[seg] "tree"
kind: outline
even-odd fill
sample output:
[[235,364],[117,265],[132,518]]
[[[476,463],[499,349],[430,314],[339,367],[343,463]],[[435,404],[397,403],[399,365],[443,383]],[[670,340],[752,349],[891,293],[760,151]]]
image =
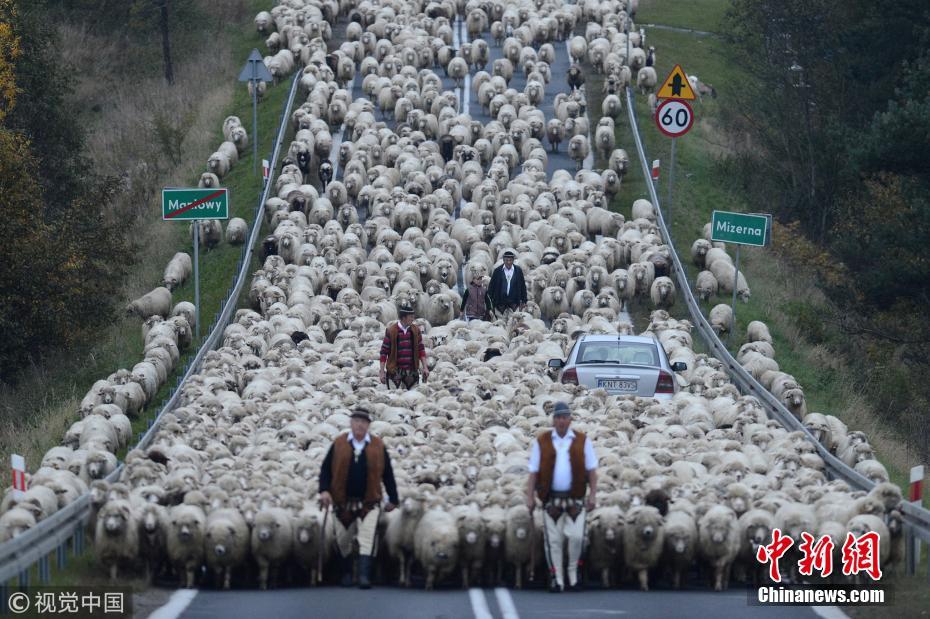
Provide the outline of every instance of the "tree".
[[20,54],[15,65],[14,74],[17,91],[16,106],[7,114],[5,125],[11,132],[24,134],[36,159],[42,163],[36,171],[44,210],[52,217],[59,215],[63,207],[81,195],[90,170],[89,162],[83,153],[84,137],[78,117],[68,104],[68,98],[71,92],[70,68],[58,55],[54,25],[47,17],[44,0],[30,0],[18,3],[10,23],[20,42]]
[[16,97],[16,86],[14,70],[15,61],[21,54],[19,37],[14,34],[12,22],[14,15],[14,8],[12,0],[0,0],[0,123],[2,123],[8,111],[14,109]]

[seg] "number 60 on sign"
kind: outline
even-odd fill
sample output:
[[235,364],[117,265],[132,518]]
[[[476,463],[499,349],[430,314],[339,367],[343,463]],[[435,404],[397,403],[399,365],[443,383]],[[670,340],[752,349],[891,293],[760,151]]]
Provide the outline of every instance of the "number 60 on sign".
[[667,136],[672,138],[679,137],[687,133],[693,125],[694,115],[691,106],[685,101],[672,99],[668,99],[661,102],[658,107],[655,114],[655,118],[657,126],[661,132]]

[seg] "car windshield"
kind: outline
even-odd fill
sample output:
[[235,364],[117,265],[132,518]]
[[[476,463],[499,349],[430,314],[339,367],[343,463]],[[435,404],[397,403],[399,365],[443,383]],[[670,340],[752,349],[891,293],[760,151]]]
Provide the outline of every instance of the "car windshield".
[[582,343],[575,361],[579,364],[596,363],[611,363],[656,366],[659,364],[655,345],[647,343],[619,342],[596,342]]

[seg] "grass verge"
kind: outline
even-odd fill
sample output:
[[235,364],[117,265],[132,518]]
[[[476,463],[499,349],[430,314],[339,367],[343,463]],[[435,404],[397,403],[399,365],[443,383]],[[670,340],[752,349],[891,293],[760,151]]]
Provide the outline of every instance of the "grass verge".
[[[75,419],[79,401],[94,382],[122,367],[129,368],[142,359],[141,323],[135,318],[119,318],[86,350],[62,351],[58,358],[30,369],[16,388],[5,387],[0,396],[0,460],[8,462],[10,452],[24,455],[30,470],[35,470],[46,450],[57,444]],[[234,81],[241,66],[253,48],[264,49],[264,39],[254,31],[253,15],[267,6],[267,0],[247,0],[247,10],[222,28],[226,57],[217,62],[227,68],[216,90],[196,92],[205,105],[197,113],[208,118],[207,150],[190,151],[181,167],[187,172],[164,180],[165,185],[195,186],[209,154],[223,141],[222,122],[227,115],[239,115],[253,140],[251,101],[244,86]],[[163,267],[176,251],[193,252],[188,223],[161,222],[160,194],[151,193],[139,207],[146,222],[138,227],[149,241],[143,249],[145,258],[131,277],[132,296],[159,286]],[[243,248],[222,242],[214,249],[200,252],[201,336],[206,337],[232,283]],[[230,216],[253,221],[261,190],[261,166],[254,175],[251,142],[250,147],[221,183],[230,190]],[[270,88],[258,108],[258,159],[268,157],[288,92],[289,81]],[[102,572],[90,551],[69,559],[66,568],[58,571],[52,554],[52,585],[101,585]],[[195,341],[141,416],[133,422],[134,438],[147,427],[199,346]],[[194,283],[192,278],[174,291],[173,302],[194,301]],[[139,580],[124,582],[138,589],[145,585]],[[36,582],[37,574],[34,567],[30,582]],[[184,79],[179,69],[178,83]]]
[[[789,229],[778,227],[771,248],[741,248],[741,267],[753,291],[749,304],[737,304],[737,327],[728,345],[733,353],[743,344],[746,325],[753,320],[765,321],[773,335],[776,359],[783,370],[793,374],[805,389],[809,410],[835,414],[852,429],[864,430],[894,483],[907,489],[907,470],[919,462],[917,453],[909,448],[899,429],[890,427],[859,390],[862,379],[831,349],[829,334],[817,309],[831,303],[817,287],[814,272],[790,261],[788,249],[794,242]],[[716,100],[708,98],[693,104],[696,117],[694,128],[677,142],[675,180],[670,229],[674,246],[693,281],[698,269],[690,264],[690,245],[698,237],[713,210],[749,211],[748,202],[735,180],[735,173],[728,156],[736,152],[745,137],[729,134],[720,124],[720,109]],[[656,28],[646,30],[646,44],[657,47],[657,75],[662,81],[676,63],[716,88],[721,101],[752,75],[726,56],[721,41],[715,38]],[[700,0],[684,3],[661,0],[642,0],[636,22],[653,23],[697,30],[720,31],[719,21],[728,6],[727,0]],[[882,580],[894,588],[894,610],[908,616],[927,616],[930,599],[925,555],[914,578],[896,574]],[[617,123],[617,144],[631,153],[631,166],[611,207],[629,217],[633,200],[648,197],[646,182],[636,157],[634,140],[625,113]],[[667,209],[670,140],[657,130],[645,96],[636,96],[636,112],[648,157],[662,161],[662,173],[657,190],[663,205]],[[854,617],[886,616],[889,607],[844,608]],[[600,111],[600,84],[590,84],[591,109]],[[730,303],[729,297],[719,297],[708,302],[705,312],[716,303]],[[687,311],[679,305],[674,313],[683,317]],[[639,324],[647,311],[635,315]]]

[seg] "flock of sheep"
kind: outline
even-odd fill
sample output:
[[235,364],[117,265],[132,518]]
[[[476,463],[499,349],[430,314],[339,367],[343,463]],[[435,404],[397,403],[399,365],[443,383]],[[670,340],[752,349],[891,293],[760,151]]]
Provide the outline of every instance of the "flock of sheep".
[[[627,63],[623,3],[588,0],[574,6],[553,0],[477,2],[289,0],[255,18],[276,58],[300,60],[305,101],[292,115],[296,135],[265,211],[272,234],[249,291],[250,307],[237,311],[219,349],[207,353],[201,372],[183,385],[178,408],[164,414],[149,448],[129,451],[118,483],[101,480],[115,465],[114,451],[129,440],[128,421],[157,389],[190,336],[191,318],[182,303],[171,310],[171,291],[162,287],[130,306],[145,321],[146,360],[95,385],[80,407],[82,417],[32,476],[26,500],[3,499],[0,539],[16,534],[90,489],[96,554],[115,580],[121,565],[194,587],[207,572],[217,587],[317,583],[324,578],[334,552],[332,521],[316,504],[318,471],[331,441],[349,427],[349,410],[363,403],[376,413],[369,431],[384,438],[391,455],[403,505],[382,516],[378,565],[383,580],[409,586],[418,572],[429,589],[441,581],[522,585],[545,574],[541,510],[528,511],[524,496],[529,445],[539,431],[549,428],[555,402],[571,404],[575,427],[590,434],[599,458],[599,505],[588,518],[586,570],[606,588],[630,581],[645,590],[658,575],[680,588],[695,563],[717,591],[733,580],[757,582],[767,577],[754,556],[776,525],[797,540],[802,531],[831,536],[838,553],[847,532],[879,531],[884,568],[902,561],[901,491],[886,479],[867,494],[826,478],[825,465],[804,433],[787,431],[766,416],[758,399],[738,394],[718,360],[694,352],[690,323],[668,315],[675,298],[668,247],[662,243],[650,202],[635,201],[630,221],[606,208],[622,176],[615,170],[546,173],[548,124],[528,93],[507,88],[506,64],[471,82],[496,119],[486,125],[473,122],[433,68],[480,64],[481,47],[442,58],[458,19],[474,38],[489,30],[496,46],[516,46],[518,60],[508,70],[538,74],[538,87],[549,88],[541,48],[571,36],[570,54],[607,77],[609,87],[622,88],[645,55],[637,34]],[[557,382],[546,360],[565,357],[580,333],[633,333],[625,308],[648,300],[652,311],[646,332],[661,341],[672,362],[685,361],[681,391],[665,403]],[[430,381],[405,392],[387,392],[378,379],[378,345],[400,302],[414,304],[430,355]],[[516,250],[531,298],[525,310],[487,322],[459,320],[459,284],[489,275],[505,248]],[[808,413],[804,423],[834,452],[859,454],[861,441],[833,417]],[[739,359],[757,373],[775,355],[765,325],[753,323]],[[582,88],[559,98],[567,124],[586,124]],[[311,184],[312,172],[329,159],[342,173],[322,190]],[[166,268],[165,286],[179,286],[190,270],[181,253]],[[350,17],[346,41],[332,54],[325,45],[338,18]],[[723,287],[727,274],[712,246],[699,257]],[[366,97],[353,100],[349,89],[358,63]],[[335,150],[331,130],[341,125],[346,139]],[[439,147],[448,136],[455,143],[447,161]],[[294,331],[310,336],[295,347]],[[32,518],[23,525],[9,514]]]

